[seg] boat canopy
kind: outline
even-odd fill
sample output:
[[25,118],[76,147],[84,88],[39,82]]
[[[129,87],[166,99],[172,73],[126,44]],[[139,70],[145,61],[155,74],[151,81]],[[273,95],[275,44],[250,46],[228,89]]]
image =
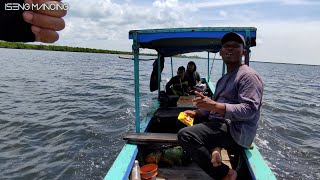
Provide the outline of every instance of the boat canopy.
[[202,51],[217,53],[221,48],[221,39],[226,33],[231,32],[235,32],[242,35],[245,39],[247,47],[246,48],[248,49],[253,46],[256,46],[256,28],[252,27],[195,27],[193,28],[181,28],[159,29],[133,30],[129,31],[129,39],[137,40],[138,48],[145,48],[152,49],[156,50],[159,54],[165,57],[169,57],[181,54],[193,52],[204,52]]

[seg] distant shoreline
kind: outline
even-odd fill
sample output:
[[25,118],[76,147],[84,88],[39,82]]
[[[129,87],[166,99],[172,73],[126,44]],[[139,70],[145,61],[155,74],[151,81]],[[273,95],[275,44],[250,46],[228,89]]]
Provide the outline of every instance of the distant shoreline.
[[[0,41],[0,48],[20,49],[26,49],[39,50],[58,51],[77,52],[97,53],[116,54],[126,54],[130,55],[133,53],[129,52],[121,51],[110,50],[106,50],[90,48],[74,47],[66,46],[62,46],[44,45],[43,44],[39,45],[30,44],[15,42],[8,42]],[[146,54],[149,55],[154,55],[152,54]]]
[[[74,52],[95,53],[111,54],[128,55],[134,55],[132,54],[134,53],[125,51],[107,50],[90,48],[74,47],[67,46],[63,46],[43,45],[44,44],[38,45],[30,44],[15,42],[10,42],[0,41],[0,48],[17,49],[23,49],[40,50],[57,51]],[[249,62],[266,63],[280,64],[297,65],[318,66],[320,65],[309,64],[305,64],[285,63],[276,62],[258,61],[252,61],[252,60]],[[208,59],[203,57],[197,56],[178,55],[173,57],[182,58],[205,59]],[[146,53],[142,53],[139,55],[148,56],[157,56],[157,54]],[[223,60],[221,59],[214,59],[217,60]]]
[[[41,50],[56,51],[75,52],[95,53],[113,54],[132,55],[134,54],[131,52],[112,50],[108,50],[89,48],[77,47],[63,46],[43,45],[44,44],[39,45],[29,44],[17,42],[10,42],[0,41],[0,48],[19,49],[24,49]],[[173,57],[183,58],[187,58],[204,59],[204,58],[197,56],[178,55]],[[157,56],[157,54],[146,53],[142,53],[139,55],[150,56]]]

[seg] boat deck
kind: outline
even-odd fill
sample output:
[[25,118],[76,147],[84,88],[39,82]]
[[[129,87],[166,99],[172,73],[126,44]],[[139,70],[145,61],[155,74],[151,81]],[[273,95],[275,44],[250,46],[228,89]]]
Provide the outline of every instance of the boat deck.
[[158,174],[157,179],[162,180],[160,179],[177,180],[185,179],[192,180],[200,180],[198,179],[205,180],[213,179],[205,173],[198,165],[193,162],[192,164],[185,166],[175,166],[168,168],[159,168],[158,170]]

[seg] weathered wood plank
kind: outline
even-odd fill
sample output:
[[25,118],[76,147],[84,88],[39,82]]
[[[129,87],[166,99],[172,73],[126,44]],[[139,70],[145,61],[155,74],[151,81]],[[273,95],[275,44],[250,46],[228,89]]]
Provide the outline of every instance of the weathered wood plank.
[[227,150],[223,149],[221,151],[222,163],[226,164],[230,169],[232,169],[232,165],[231,165],[229,156]]
[[166,180],[186,180],[184,179],[191,180],[211,180],[212,178],[203,171],[197,164],[193,162],[192,164],[185,166],[175,166],[166,168],[162,168],[164,167],[158,169],[158,175],[157,179],[161,180],[165,179]]
[[133,144],[178,144],[177,135],[178,134],[168,133],[135,133],[131,132],[129,133],[123,137],[123,139],[128,141],[128,143]]

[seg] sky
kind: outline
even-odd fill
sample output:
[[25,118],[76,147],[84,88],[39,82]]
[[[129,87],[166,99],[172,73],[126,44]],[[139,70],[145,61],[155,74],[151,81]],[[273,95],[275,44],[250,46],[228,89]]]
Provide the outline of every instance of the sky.
[[[66,27],[63,31],[59,32],[60,38],[56,45],[62,45],[103,49],[126,51],[131,51],[132,41],[128,39],[128,30],[139,29],[171,28],[192,27],[257,27],[257,46],[252,48],[251,60],[256,61],[284,63],[307,64],[320,65],[320,60],[317,46],[320,42],[320,0],[182,0],[90,0],[64,0],[70,6],[66,17],[64,18],[66,22]],[[140,52],[150,52],[145,49]]]

